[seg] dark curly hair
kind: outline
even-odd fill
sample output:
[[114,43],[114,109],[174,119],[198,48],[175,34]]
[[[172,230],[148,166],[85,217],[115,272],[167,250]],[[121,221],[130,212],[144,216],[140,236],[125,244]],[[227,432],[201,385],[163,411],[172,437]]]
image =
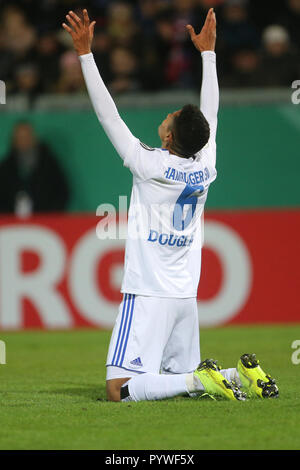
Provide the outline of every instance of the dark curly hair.
[[180,113],[174,119],[172,129],[173,141],[172,148],[182,156],[186,158],[193,156],[205,146],[209,140],[210,132],[209,124],[201,111],[196,105],[188,104],[183,107]]

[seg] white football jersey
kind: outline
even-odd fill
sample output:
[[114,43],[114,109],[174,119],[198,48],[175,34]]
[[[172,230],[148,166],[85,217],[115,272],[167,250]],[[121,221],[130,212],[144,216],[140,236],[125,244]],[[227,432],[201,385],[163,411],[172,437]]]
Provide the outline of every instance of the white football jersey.
[[203,73],[200,108],[210,125],[210,136],[208,144],[193,158],[186,159],[170,154],[168,150],[151,148],[139,141],[130,131],[119,115],[116,106],[104,84],[95,63],[92,53],[80,56],[81,66],[91,100],[98,118],[106,133],[120,156],[133,175],[133,184],[128,219],[128,233],[126,245],[124,278],[121,291],[125,293],[163,297],[172,297],[183,298],[196,296],[201,267],[202,225],[201,220],[209,186],[216,177],[216,146],[215,142],[219,96],[216,68],[216,57],[213,51],[202,52]]
[[216,177],[216,171],[214,165],[214,150],[207,145],[195,158],[185,159],[171,154],[166,150],[149,148],[137,140],[135,152],[131,151],[123,163],[133,172],[133,185],[128,216],[128,231],[126,244],[124,274],[122,286],[122,292],[144,295],[166,297],[176,297],[183,298],[196,296],[201,266],[202,225],[201,220],[209,186]]

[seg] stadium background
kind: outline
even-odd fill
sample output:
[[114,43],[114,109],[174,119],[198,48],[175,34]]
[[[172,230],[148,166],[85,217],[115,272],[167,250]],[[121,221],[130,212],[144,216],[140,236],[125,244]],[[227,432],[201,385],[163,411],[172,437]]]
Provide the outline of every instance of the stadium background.
[[[182,25],[190,21],[198,27],[208,6],[215,6],[218,19],[218,49],[221,96],[218,135],[218,179],[210,190],[206,210],[206,224],[202,274],[199,291],[199,315],[201,327],[237,323],[300,322],[299,294],[299,271],[300,200],[299,185],[299,105],[292,103],[292,82],[300,78],[299,61],[299,34],[300,2],[296,0],[272,2],[272,8],[257,1],[234,0],[226,1],[198,1],[110,2],[97,0],[85,3],[98,25],[94,50],[97,62],[126,122],[135,135],[150,146],[158,146],[157,126],[168,112],[188,102],[197,103],[201,73],[199,57],[194,56],[182,31]],[[131,175],[123,166],[92,112],[71,46],[60,27],[66,12],[81,6],[80,2],[67,1],[37,2],[24,0],[16,2],[1,2],[0,75],[6,86],[6,104],[0,105],[0,157],[3,162],[11,147],[11,134],[16,122],[28,119],[40,139],[50,147],[64,172],[70,189],[69,203],[61,213],[5,214],[0,215],[0,330],[32,328],[67,329],[77,327],[112,328],[121,297],[119,291],[124,253],[124,240],[100,240],[96,238],[97,207],[105,202],[119,209],[119,195],[130,197]],[[133,64],[129,71],[123,63]]]

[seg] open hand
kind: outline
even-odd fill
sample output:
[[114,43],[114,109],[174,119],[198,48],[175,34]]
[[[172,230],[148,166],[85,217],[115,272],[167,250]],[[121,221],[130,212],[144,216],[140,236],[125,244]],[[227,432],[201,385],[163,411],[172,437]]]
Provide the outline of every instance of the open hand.
[[94,31],[95,21],[91,22],[90,21],[87,10],[85,8],[83,11],[83,21],[71,10],[66,17],[70,25],[69,27],[66,23],[62,24],[63,28],[70,34],[73,40],[75,50],[77,51],[78,55],[83,55],[91,52],[91,45]]
[[209,50],[213,51],[215,50],[216,36],[216,17],[213,8],[209,9],[204,25],[201,31],[198,35],[195,33],[194,29],[191,25],[187,25],[186,27],[190,35],[192,41],[195,46],[200,52],[209,51]]

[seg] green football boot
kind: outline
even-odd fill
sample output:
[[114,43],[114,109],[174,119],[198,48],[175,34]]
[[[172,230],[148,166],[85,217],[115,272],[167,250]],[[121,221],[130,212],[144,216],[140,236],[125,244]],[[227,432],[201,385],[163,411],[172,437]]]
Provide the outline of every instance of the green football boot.
[[278,388],[273,378],[265,373],[260,366],[255,354],[243,354],[239,360],[237,365],[237,369],[241,383],[242,383],[242,387],[246,392],[248,397],[273,398],[278,397],[279,393]]
[[244,401],[246,398],[246,394],[241,391],[239,387],[235,386],[227,381],[220,372],[220,368],[218,367],[216,362],[212,359],[206,359],[200,363],[198,367],[194,372],[194,376],[200,380],[205,389],[205,392],[209,394],[209,395],[221,397],[231,400],[240,400]]

